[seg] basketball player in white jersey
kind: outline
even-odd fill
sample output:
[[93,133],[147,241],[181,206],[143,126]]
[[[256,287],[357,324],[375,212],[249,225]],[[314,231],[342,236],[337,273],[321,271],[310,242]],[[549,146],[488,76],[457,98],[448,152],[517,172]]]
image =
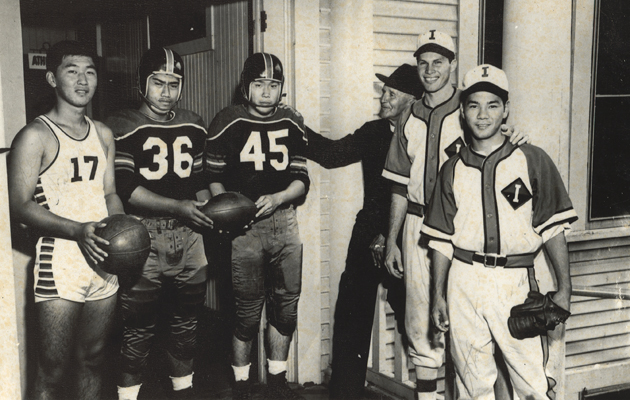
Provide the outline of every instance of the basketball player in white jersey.
[[101,367],[107,337],[114,314],[118,285],[117,276],[105,273],[96,265],[108,255],[98,246],[108,242],[94,234],[95,228],[104,225],[97,222],[110,215],[124,213],[122,204],[115,190],[114,169],[115,148],[112,131],[100,122],[90,120],[85,113],[97,87],[96,57],[83,43],[63,40],[48,51],[46,80],[56,92],[56,105],[48,112],[26,125],[14,139],[8,165],[9,198],[12,218],[34,230],[39,237],[36,250],[34,295],[38,322],[38,363],[37,376],[31,397],[37,399],[97,399],[101,397]]

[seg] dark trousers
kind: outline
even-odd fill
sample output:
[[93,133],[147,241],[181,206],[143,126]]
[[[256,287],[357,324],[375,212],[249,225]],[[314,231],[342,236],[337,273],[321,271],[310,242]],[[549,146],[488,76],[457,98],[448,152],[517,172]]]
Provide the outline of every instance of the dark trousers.
[[399,329],[403,326],[404,316],[404,281],[390,277],[385,268],[377,268],[374,264],[369,246],[379,232],[358,221],[354,227],[348,251],[345,270],[341,277],[334,321],[332,360],[332,372],[329,388],[330,398],[341,399],[362,399],[369,353],[371,336],[378,285],[382,282],[388,289],[388,301],[396,313]]

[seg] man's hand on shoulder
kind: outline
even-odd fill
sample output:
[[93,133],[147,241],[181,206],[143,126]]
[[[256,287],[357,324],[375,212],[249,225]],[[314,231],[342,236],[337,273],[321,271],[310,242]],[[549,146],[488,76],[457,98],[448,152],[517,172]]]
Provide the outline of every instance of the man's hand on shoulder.
[[304,119],[302,115],[298,110],[287,104],[281,103],[278,105],[278,109],[279,108],[291,111],[297,118],[300,123],[300,124],[304,125]]
[[501,133],[505,136],[509,137],[510,142],[515,145],[520,146],[524,144],[531,144],[532,140],[530,136],[524,131],[520,131],[517,127],[503,124],[501,126]]

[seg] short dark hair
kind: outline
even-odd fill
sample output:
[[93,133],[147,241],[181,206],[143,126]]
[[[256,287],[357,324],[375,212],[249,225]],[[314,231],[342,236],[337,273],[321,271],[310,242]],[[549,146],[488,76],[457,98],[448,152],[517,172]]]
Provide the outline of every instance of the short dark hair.
[[97,59],[97,55],[93,48],[86,43],[72,40],[66,40],[55,43],[47,52],[46,63],[47,70],[53,72],[54,75],[61,64],[66,56],[83,56],[90,57],[96,65]]

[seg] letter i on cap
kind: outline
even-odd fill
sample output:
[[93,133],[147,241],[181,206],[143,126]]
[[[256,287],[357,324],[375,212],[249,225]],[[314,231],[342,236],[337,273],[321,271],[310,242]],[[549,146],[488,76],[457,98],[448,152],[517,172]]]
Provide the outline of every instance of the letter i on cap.
[[482,64],[468,71],[464,76],[462,83],[462,99],[466,98],[471,94],[475,92],[484,91],[492,93],[497,95],[505,102],[508,98],[509,89],[507,76],[504,71],[489,64]]
[[416,58],[421,54],[427,52],[434,52],[442,55],[446,57],[451,61],[455,58],[455,46],[451,36],[442,32],[435,30],[431,30],[418,36],[418,48],[414,54]]

